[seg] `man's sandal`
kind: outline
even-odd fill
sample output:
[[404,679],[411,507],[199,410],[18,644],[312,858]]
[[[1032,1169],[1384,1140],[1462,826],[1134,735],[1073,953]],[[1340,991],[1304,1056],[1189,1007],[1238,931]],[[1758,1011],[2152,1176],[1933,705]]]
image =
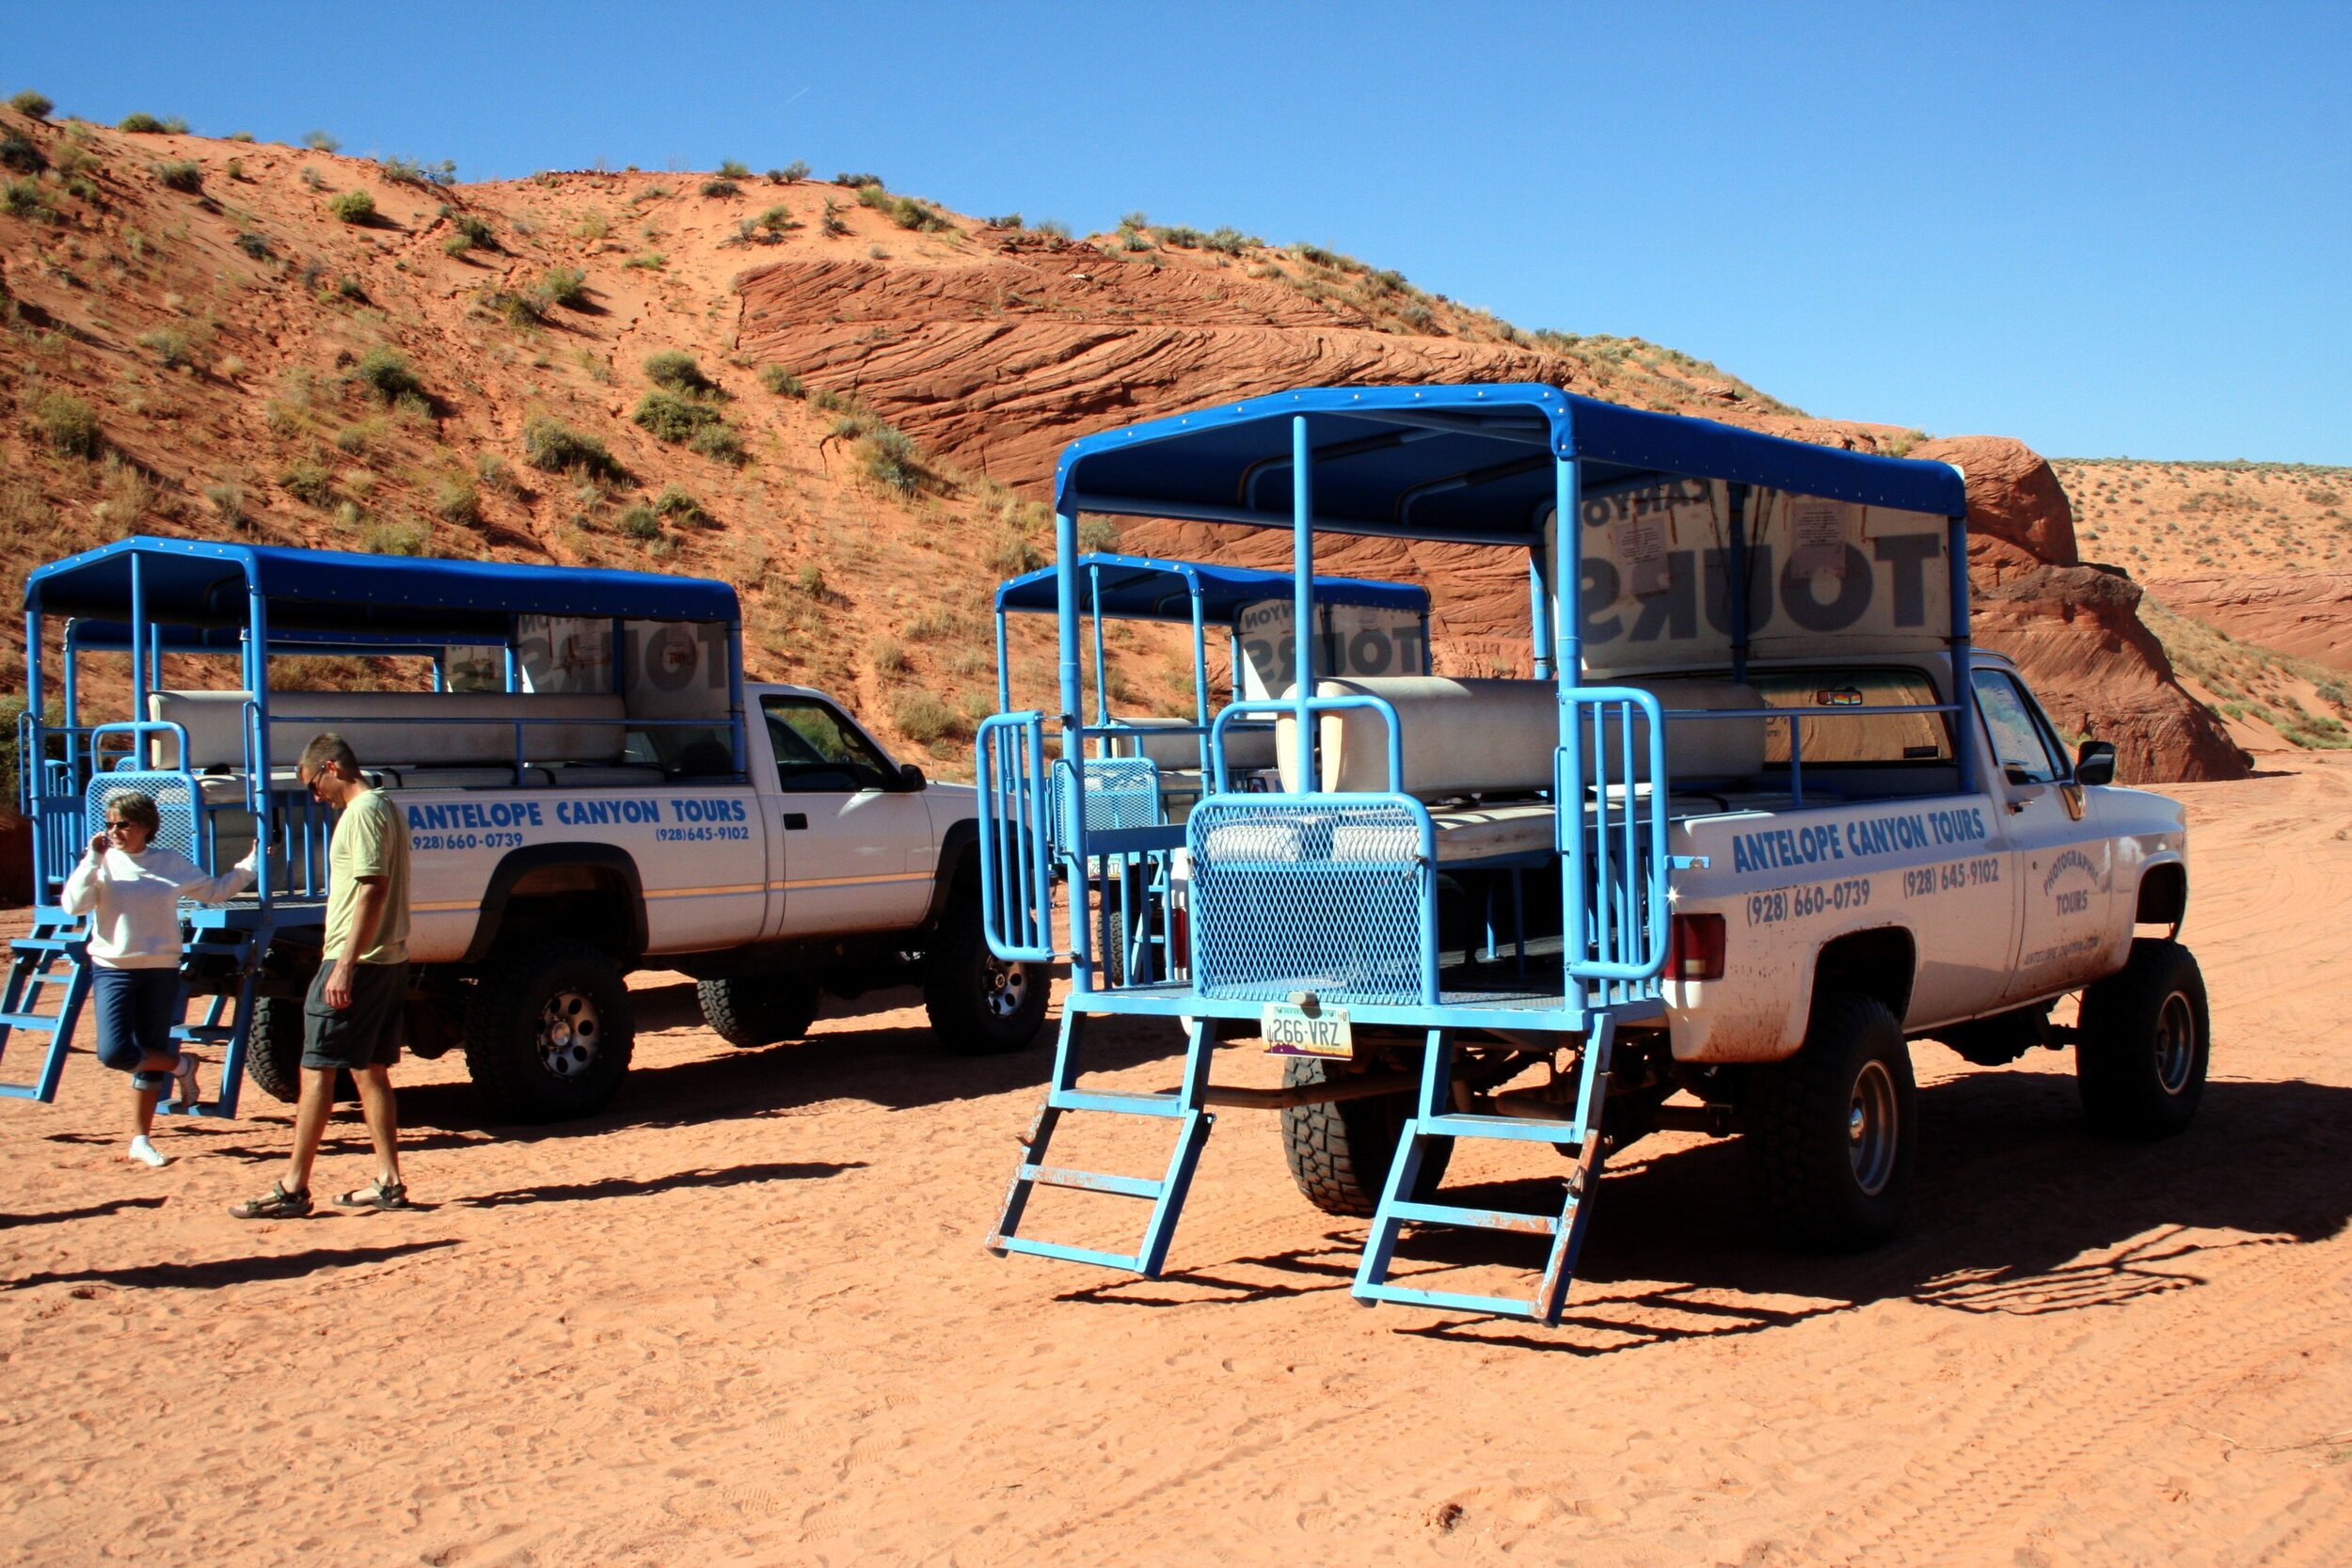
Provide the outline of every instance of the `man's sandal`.
[[229,1210],[232,1216],[242,1219],[286,1219],[303,1217],[310,1213],[312,1206],[311,1195],[306,1190],[290,1191],[281,1182],[274,1182],[271,1194],[265,1196],[238,1203]]
[[415,1208],[407,1199],[405,1183],[387,1183],[380,1177],[368,1187],[335,1196],[332,1201],[337,1207],[348,1210],[387,1211],[400,1211]]

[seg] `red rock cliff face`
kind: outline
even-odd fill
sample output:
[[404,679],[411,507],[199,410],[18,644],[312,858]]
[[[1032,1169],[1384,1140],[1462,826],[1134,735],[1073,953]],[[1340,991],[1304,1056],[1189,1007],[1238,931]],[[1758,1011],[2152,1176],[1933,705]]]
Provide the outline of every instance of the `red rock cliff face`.
[[[1041,236],[1004,236],[992,250],[925,263],[814,259],[758,268],[740,278],[739,349],[833,390],[852,391],[930,450],[1034,496],[1045,495],[1060,446],[1089,431],[1300,386],[1539,380],[1592,395],[1710,417],[1854,451],[1884,451],[1896,429],[1756,412],[1754,401],[1724,381],[1651,360],[1640,373],[1518,342],[1377,330],[1362,309],[1210,260],[1131,261]],[[2210,712],[2178,686],[2161,648],[2137,620],[2138,589],[2121,574],[2079,562],[2067,498],[2045,461],[2013,439],[1967,437],[1925,443],[1910,454],[1959,463],[1968,474],[1979,640],[2015,657],[2062,726],[2115,740],[2126,781],[2239,777],[2248,766]],[[1422,580],[1433,589],[1440,668],[1496,674],[1526,668],[1527,594],[1523,562],[1509,551],[1392,541],[1332,540],[1320,563],[1331,571]],[[1287,564],[1288,538],[1250,530],[1157,522],[1131,530],[1131,546],[1163,554],[1275,566]]]

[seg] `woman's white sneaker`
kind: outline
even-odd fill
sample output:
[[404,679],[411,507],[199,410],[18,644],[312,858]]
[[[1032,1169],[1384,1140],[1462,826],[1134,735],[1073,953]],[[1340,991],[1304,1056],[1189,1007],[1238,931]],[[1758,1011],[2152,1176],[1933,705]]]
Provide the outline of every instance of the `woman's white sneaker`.
[[131,1142],[125,1158],[152,1167],[162,1168],[169,1163],[168,1158],[154,1148],[149,1137],[143,1134],[135,1137]]

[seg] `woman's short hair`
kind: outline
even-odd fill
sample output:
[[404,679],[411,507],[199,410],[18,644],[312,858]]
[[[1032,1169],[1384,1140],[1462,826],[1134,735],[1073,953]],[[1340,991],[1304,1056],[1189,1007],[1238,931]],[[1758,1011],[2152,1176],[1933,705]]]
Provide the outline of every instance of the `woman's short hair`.
[[152,799],[145,793],[133,790],[119,790],[108,794],[103,802],[103,810],[124,821],[141,826],[151,839],[161,832],[160,815]]

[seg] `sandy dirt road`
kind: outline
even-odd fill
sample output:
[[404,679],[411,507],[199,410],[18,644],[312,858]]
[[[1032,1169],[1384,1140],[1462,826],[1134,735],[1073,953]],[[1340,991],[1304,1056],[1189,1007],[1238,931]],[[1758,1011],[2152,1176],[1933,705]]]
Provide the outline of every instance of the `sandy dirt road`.
[[[2352,768],[2297,759],[2292,772],[2179,790],[2194,813],[2192,939],[2214,993],[2215,1079],[2195,1129],[2158,1147],[2103,1144],[2079,1126],[2067,1058],[1978,1071],[1934,1044],[1917,1046],[1926,1129],[1912,1223],[1892,1246],[1859,1259],[1787,1257],[1758,1243],[1742,1201],[1739,1148],[1679,1136],[1636,1145],[1608,1176],[1568,1321],[1558,1330],[1350,1303],[1344,1288],[1361,1229],[1310,1211],[1291,1189],[1268,1118],[1232,1112],[1217,1127],[1164,1282],[989,1255],[980,1248],[1037,1094],[1044,1054],[975,1063],[935,1058],[912,1010],[827,1023],[807,1045],[739,1053],[704,1031],[674,976],[642,979],[639,1067],[611,1115],[560,1130],[485,1129],[454,1059],[402,1069],[411,1185],[430,1212],[253,1227],[222,1212],[275,1176],[289,1120],[267,1100],[250,1121],[166,1130],[175,1164],[151,1173],[119,1162],[119,1080],[77,1057],[58,1105],[0,1105],[0,1548],[24,1563],[668,1564],[1689,1563],[2346,1563],[2352,1545]],[[1534,1153],[1461,1164],[1456,1180],[1535,1208],[1559,1163]],[[1168,1035],[1117,1040],[1118,1083],[1166,1086]],[[320,1190],[364,1179],[364,1135],[337,1123]],[[1143,1135],[1100,1152],[1136,1170],[1165,1156]],[[1496,1255],[1422,1247],[1417,1267],[1473,1265]],[[1267,1059],[1237,1050],[1219,1076],[1270,1078]]]

